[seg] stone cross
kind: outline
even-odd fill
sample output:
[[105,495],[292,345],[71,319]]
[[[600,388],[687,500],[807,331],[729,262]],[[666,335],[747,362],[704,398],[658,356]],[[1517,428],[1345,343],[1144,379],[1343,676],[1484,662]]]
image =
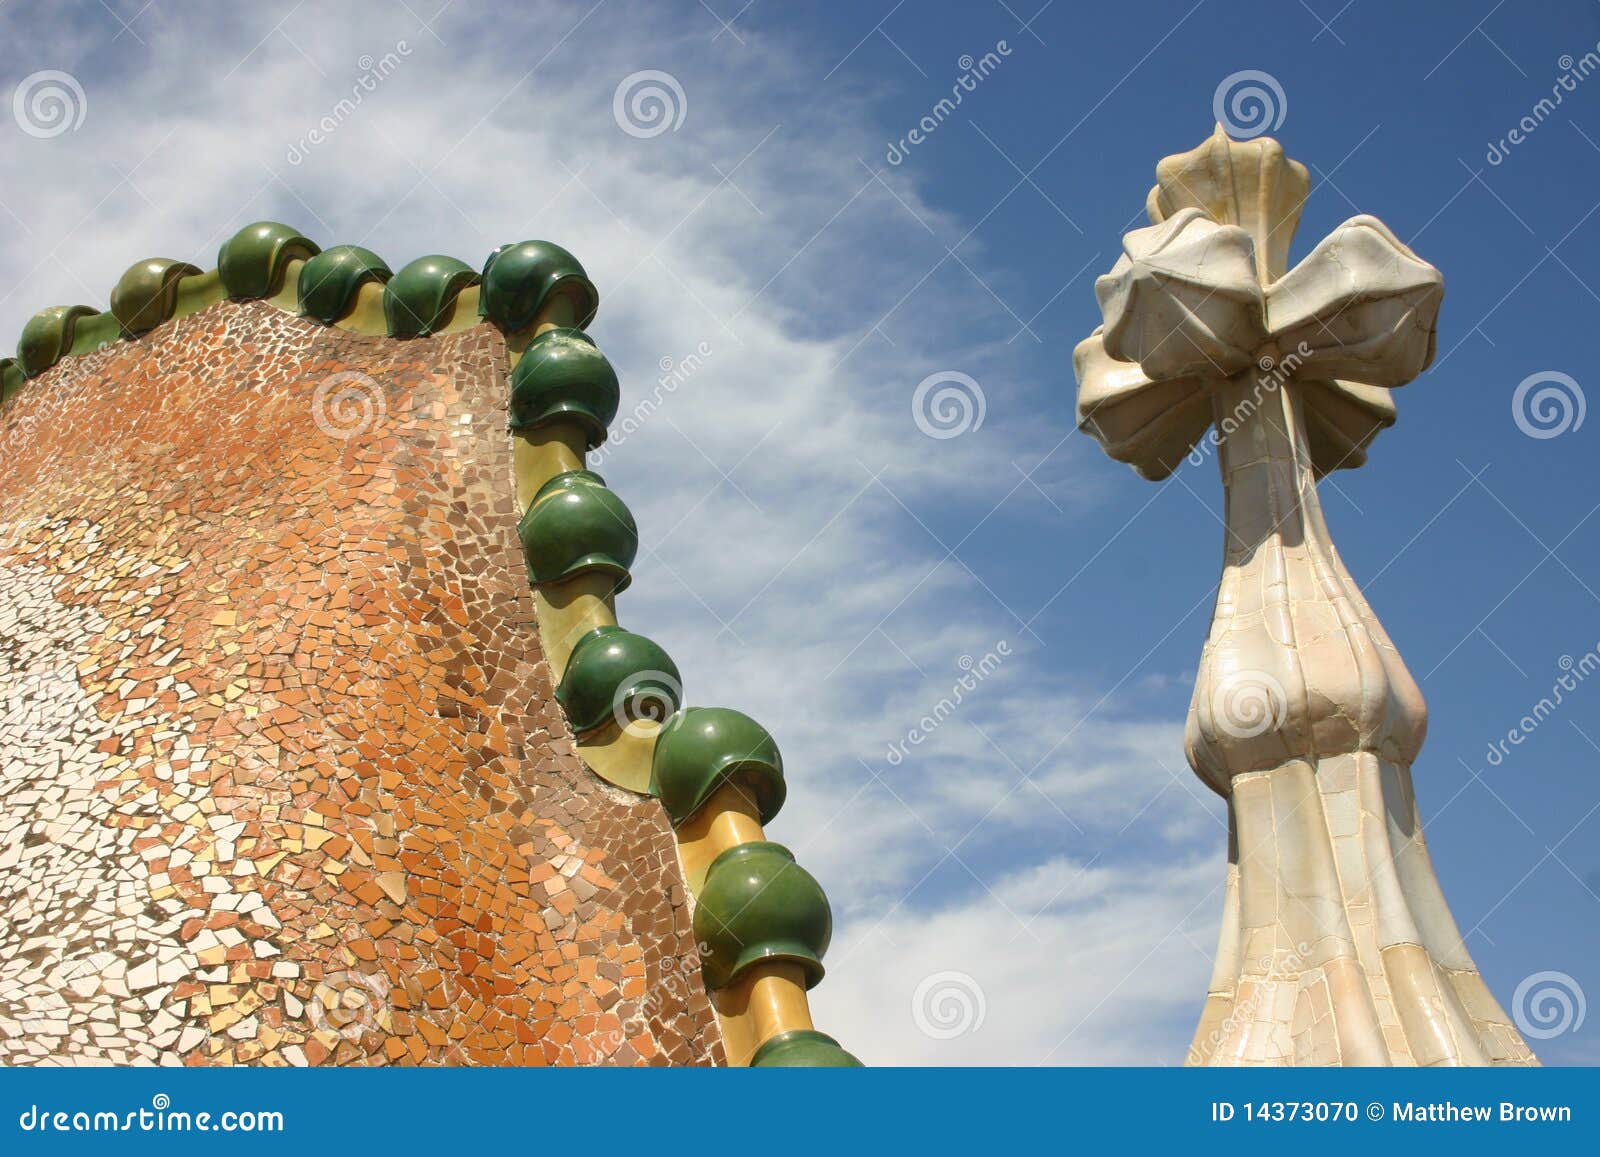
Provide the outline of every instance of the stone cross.
[[1229,862],[1221,934],[1208,998],[1188,1058],[1191,1064],[1529,1064],[1538,1062],[1479,976],[1442,894],[1422,833],[1410,771],[1425,736],[1428,715],[1421,692],[1333,546],[1318,499],[1317,479],[1335,469],[1360,465],[1375,434],[1395,420],[1390,391],[1414,379],[1433,359],[1443,278],[1373,216],[1351,217],[1290,270],[1287,251],[1310,185],[1307,171],[1270,138],[1232,142],[1220,127],[1201,147],[1162,160],[1146,206],[1152,225],[1126,234],[1123,255],[1095,287],[1105,323],[1075,349],[1079,426],[1148,480],[1163,479],[1185,460],[1217,456],[1226,495],[1225,558],[1212,625],[1203,652],[1186,730],[1187,759],[1195,773],[1229,802]]

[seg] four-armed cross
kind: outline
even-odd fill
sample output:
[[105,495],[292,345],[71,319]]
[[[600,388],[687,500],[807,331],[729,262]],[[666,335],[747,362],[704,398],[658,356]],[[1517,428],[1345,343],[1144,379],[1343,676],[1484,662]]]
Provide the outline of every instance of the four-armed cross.
[[1183,460],[1217,452],[1226,495],[1225,568],[1189,714],[1185,747],[1193,771],[1229,801],[1230,858],[1223,924],[1211,990],[1188,1060],[1202,1064],[1536,1064],[1531,1052],[1481,980],[1443,897],[1423,839],[1409,771],[1426,734],[1427,712],[1420,690],[1335,550],[1322,517],[1315,480],[1337,468],[1360,465],[1374,436],[1395,419],[1389,391],[1415,378],[1431,361],[1443,278],[1374,217],[1358,216],[1339,226],[1291,271],[1287,253],[1310,179],[1273,139],[1233,142],[1219,128],[1200,148],[1162,160],[1147,206],[1152,225],[1125,235],[1123,257],[1095,286],[1105,323],[1075,350],[1080,426],[1147,479],[1166,478]]

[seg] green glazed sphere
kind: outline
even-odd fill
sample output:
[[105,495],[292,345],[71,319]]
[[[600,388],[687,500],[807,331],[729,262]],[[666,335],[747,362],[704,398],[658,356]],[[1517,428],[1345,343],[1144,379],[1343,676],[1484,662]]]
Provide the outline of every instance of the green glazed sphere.
[[7,400],[18,390],[26,379],[21,366],[14,358],[2,358],[0,362],[0,402]]
[[607,429],[620,404],[620,388],[614,369],[588,336],[576,329],[551,329],[532,341],[511,374],[510,429],[521,432],[564,421],[574,422],[585,430],[588,449],[594,449],[605,441]]
[[762,825],[770,823],[782,807],[786,793],[780,751],[768,731],[749,716],[726,707],[687,707],[675,714],[662,730],[655,744],[652,767],[652,794],[658,795],[675,827],[692,818],[723,783],[733,783],[756,804]]
[[619,497],[605,487],[599,476],[588,471],[573,471],[554,476],[537,493],[517,527],[532,586],[560,582],[581,573],[598,572],[611,576],[619,593],[632,581],[629,570],[638,550],[638,531],[630,511]]
[[551,295],[559,290],[573,295],[577,303],[577,328],[582,329],[592,322],[598,307],[598,293],[579,262],[570,252],[550,242],[532,240],[500,246],[489,256],[483,269],[479,313],[509,334],[528,328]]
[[448,256],[428,255],[408,263],[385,284],[384,307],[388,333],[391,337],[404,338],[430,335],[443,323],[461,290],[479,283],[479,275],[465,263]]
[[125,272],[112,290],[110,301],[111,309],[125,335],[137,336],[155,328],[170,318],[176,307],[177,282],[180,278],[201,274],[201,270],[191,264],[167,258],[158,258],[139,262]]
[[682,685],[678,669],[664,650],[650,639],[615,626],[601,626],[582,637],[574,647],[556,695],[576,733],[583,734],[614,720],[623,725],[645,719],[666,719],[681,705]]
[[861,1061],[842,1048],[834,1038],[820,1031],[796,1029],[777,1034],[766,1041],[757,1049],[750,1062],[751,1067],[862,1067]]
[[294,259],[308,259],[320,253],[320,248],[294,228],[278,222],[264,221],[247,226],[222,244],[218,254],[219,277],[228,296],[234,299],[257,299],[272,295],[279,283],[285,264]]
[[752,966],[768,959],[800,963],[806,974],[806,988],[814,987],[824,976],[822,960],[831,938],[831,913],[825,895],[815,879],[795,863],[792,853],[780,844],[760,841],[739,844],[721,853],[710,865],[696,907],[693,924],[708,988],[724,988]]
[[17,360],[26,376],[30,378],[38,376],[48,370],[70,350],[76,325],[80,319],[97,316],[99,311],[82,305],[49,307],[35,315],[25,324],[19,339]]
[[392,276],[391,270],[374,252],[359,246],[341,245],[324,250],[307,260],[298,273],[297,292],[301,313],[330,325],[347,312],[362,284],[370,281],[387,282]]

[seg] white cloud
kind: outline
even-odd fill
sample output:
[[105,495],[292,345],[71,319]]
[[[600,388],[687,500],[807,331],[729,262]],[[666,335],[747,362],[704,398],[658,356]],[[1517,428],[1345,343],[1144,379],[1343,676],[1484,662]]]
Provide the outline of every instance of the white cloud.
[[[1037,480],[1070,515],[1107,467],[1072,438],[1070,390],[1037,391],[1023,380],[1015,345],[973,342],[974,320],[1004,318],[1003,306],[945,252],[970,226],[930,206],[905,170],[872,175],[885,134],[839,76],[828,101],[816,99],[829,62],[747,31],[743,47],[650,5],[544,5],[499,10],[493,35],[452,9],[430,35],[402,5],[368,5],[330,19],[309,8],[148,10],[135,24],[144,46],[84,35],[82,20],[35,28],[6,11],[0,34],[30,43],[32,59],[77,74],[91,102],[84,128],[49,141],[18,137],[0,156],[0,186],[18,225],[0,241],[0,329],[13,334],[37,307],[72,300],[98,305],[126,266],[156,253],[213,265],[216,244],[247,221],[272,217],[298,224],[322,243],[365,243],[397,265],[427,251],[478,261],[497,243],[544,235],[576,252],[602,290],[596,337],[620,370],[627,406],[654,389],[662,357],[679,360],[705,343],[710,356],[606,461],[604,471],[640,521],[644,551],[619,614],[675,654],[693,701],[734,704],[767,723],[782,742],[791,781],[789,806],[774,828],[829,887],[841,924],[828,980],[816,997],[820,1023],[871,1060],[927,1063],[1180,1061],[1203,991],[1216,920],[1223,838],[1181,763],[1177,720],[1146,720],[1073,687],[1064,660],[1026,636],[1027,610],[1005,608],[922,523],[952,509],[974,524],[1019,485],[1010,463],[1048,461]],[[942,967],[979,977],[991,1004],[981,1033],[935,1042],[899,1015],[919,979]],[[973,375],[989,400],[983,428],[947,441],[925,437],[911,420],[911,391],[927,374],[951,368]],[[688,98],[683,128],[642,141],[619,130],[611,115],[616,82],[646,67],[673,72]],[[883,752],[951,688],[961,655],[981,656],[1005,638],[1016,652],[902,767],[889,768]],[[406,42],[400,66],[297,165],[285,155],[355,84],[362,54],[380,57]],[[1005,274],[969,239],[961,257],[1004,297]]]
[[[1220,901],[1215,864],[1210,858],[1138,868],[1096,870],[1062,856],[960,902],[929,911],[899,911],[880,923],[855,922],[832,950],[832,973],[812,995],[816,1013],[826,1026],[849,1026],[848,1038],[870,1064],[1179,1064],[1203,1001],[1215,928],[1205,914]],[[1025,923],[1006,910],[1027,911],[1041,899],[1049,906]]]

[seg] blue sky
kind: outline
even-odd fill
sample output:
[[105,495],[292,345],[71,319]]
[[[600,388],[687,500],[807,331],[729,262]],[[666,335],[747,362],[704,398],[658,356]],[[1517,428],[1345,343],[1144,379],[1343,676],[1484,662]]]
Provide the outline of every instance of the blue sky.
[[[434,250],[476,262],[500,242],[545,235],[580,255],[603,295],[594,335],[620,369],[628,407],[654,390],[664,360],[711,352],[600,464],[640,519],[644,551],[619,617],[668,646],[695,701],[740,706],[770,725],[787,755],[791,803],[773,827],[829,889],[838,924],[829,977],[814,996],[819,1022],[869,1061],[931,1063],[1180,1063],[1202,999],[1221,906],[1222,810],[1185,767],[1181,731],[1221,557],[1220,484],[1209,462],[1146,484],[1073,431],[1072,347],[1099,321],[1092,288],[1141,216],[1156,160],[1206,136],[1219,83],[1243,69],[1268,73],[1283,91],[1275,135],[1314,177],[1294,257],[1355,212],[1375,213],[1447,277],[1435,367],[1396,395],[1400,424],[1379,437],[1368,464],[1323,486],[1338,546],[1425,690],[1432,726],[1415,775],[1433,857],[1471,950],[1503,1004],[1528,975],[1555,970],[1600,993],[1600,679],[1585,685],[1496,766],[1485,755],[1573,662],[1600,647],[1600,499],[1590,478],[1600,418],[1536,439],[1514,421],[1513,394],[1530,375],[1561,372],[1592,392],[1600,279],[1600,76],[1583,80],[1494,164],[1487,156],[1600,38],[1595,3],[1188,2],[1096,7],[1030,0],[783,5],[773,0],[477,6],[413,0],[339,7],[109,2],[0,8],[7,90],[42,68],[70,72],[84,92],[83,123],[48,139],[8,130],[0,171],[0,326],[9,340],[36,308],[71,300],[100,305],[122,268],[158,253],[212,266],[218,242],[251,219],[283,218],[324,243],[361,242],[398,264]],[[953,438],[928,438],[912,418],[916,386],[934,373],[966,374],[983,393],[983,424]],[[646,69],[671,75],[676,128],[624,132],[612,104],[623,79]],[[983,1022],[953,1037],[922,1031],[913,1001],[952,972]],[[994,652],[993,673],[903,761],[887,755],[975,662]],[[920,144],[888,154],[986,52],[1000,62]],[[320,144],[294,149],[378,58],[400,62]],[[1600,1017],[1534,1046],[1549,1063],[1600,1063]]]

